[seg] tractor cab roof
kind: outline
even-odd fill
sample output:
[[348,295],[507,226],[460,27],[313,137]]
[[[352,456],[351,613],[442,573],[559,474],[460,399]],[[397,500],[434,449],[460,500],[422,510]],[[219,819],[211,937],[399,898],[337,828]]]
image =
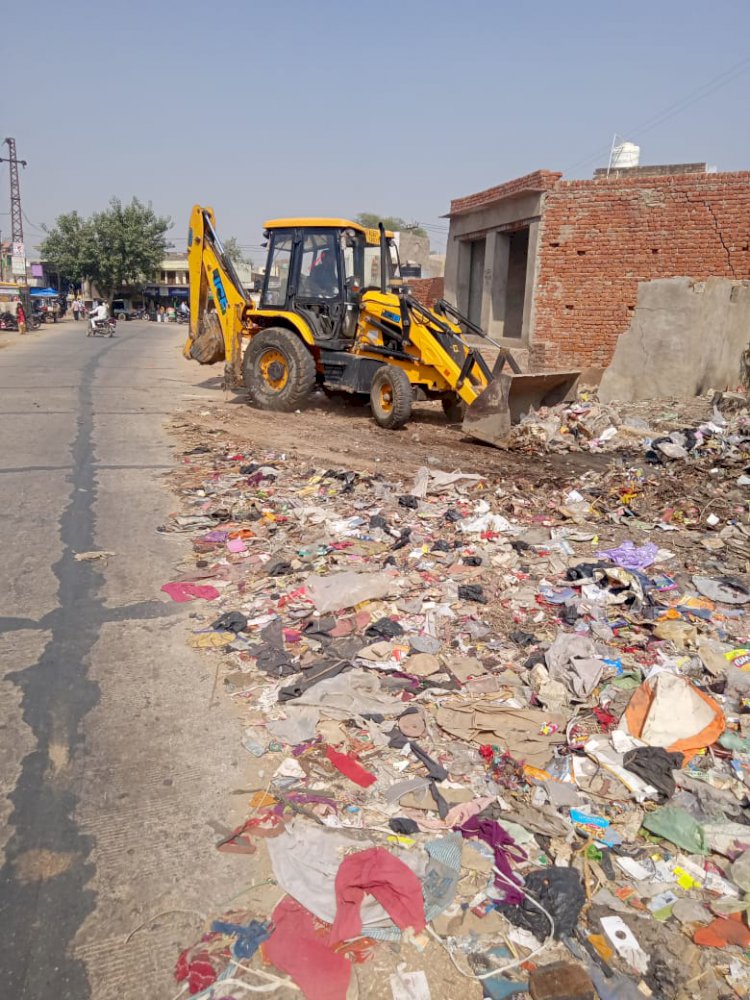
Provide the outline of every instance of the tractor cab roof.
[[360,224],[341,218],[309,217],[288,218],[274,219],[264,222],[264,229],[316,228],[351,228],[361,232],[366,231]]
[[[323,228],[352,229],[365,235],[366,242],[375,245],[379,242],[379,230],[364,227],[360,224],[343,218],[309,217],[294,217],[268,220],[264,224],[264,230],[268,231],[280,229],[319,229]],[[386,229],[386,237],[392,240],[394,234]]]

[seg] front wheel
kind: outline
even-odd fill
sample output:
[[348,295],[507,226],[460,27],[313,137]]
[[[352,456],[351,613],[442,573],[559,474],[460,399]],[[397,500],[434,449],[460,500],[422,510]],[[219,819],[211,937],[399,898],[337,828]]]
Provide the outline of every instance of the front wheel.
[[406,373],[400,368],[385,364],[378,370],[372,381],[370,396],[371,408],[374,419],[382,427],[388,429],[400,429],[410,420],[413,398],[413,389]]
[[284,412],[292,412],[302,406],[313,388],[316,376],[315,360],[307,346],[298,334],[284,328],[268,328],[255,335],[246,350],[243,361],[243,381],[248,391],[251,403],[260,409]]

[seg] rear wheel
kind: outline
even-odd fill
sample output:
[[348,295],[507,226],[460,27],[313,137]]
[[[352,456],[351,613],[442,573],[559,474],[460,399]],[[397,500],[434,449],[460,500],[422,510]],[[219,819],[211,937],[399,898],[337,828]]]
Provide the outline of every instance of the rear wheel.
[[442,396],[441,400],[443,411],[449,423],[462,423],[466,412],[466,403],[455,393],[450,393]]
[[375,421],[382,427],[389,429],[398,429],[405,425],[410,418],[413,399],[413,390],[405,371],[394,366],[383,365],[377,372],[372,381],[370,397],[371,407]]
[[304,402],[311,391],[315,382],[316,370],[314,358],[298,334],[284,328],[269,328],[255,335],[246,350],[243,361],[243,379],[253,405],[261,409],[288,412],[298,409]]

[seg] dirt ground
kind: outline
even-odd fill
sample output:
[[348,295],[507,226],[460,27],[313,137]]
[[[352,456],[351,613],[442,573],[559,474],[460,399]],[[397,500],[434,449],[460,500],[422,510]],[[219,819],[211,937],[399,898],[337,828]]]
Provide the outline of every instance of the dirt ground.
[[553,454],[533,457],[484,445],[466,436],[458,425],[448,423],[439,403],[416,403],[410,423],[399,431],[381,429],[371,417],[369,406],[341,398],[330,398],[315,392],[305,410],[289,414],[258,411],[248,405],[244,393],[222,390],[220,377],[202,383],[216,387],[216,402],[191,414],[205,430],[219,432],[284,454],[290,459],[310,460],[316,464],[328,464],[370,474],[378,472],[385,476],[402,477],[425,465],[446,469],[460,468],[464,471],[527,481],[534,486],[561,484],[590,470],[603,470],[610,462],[613,456],[581,453]]

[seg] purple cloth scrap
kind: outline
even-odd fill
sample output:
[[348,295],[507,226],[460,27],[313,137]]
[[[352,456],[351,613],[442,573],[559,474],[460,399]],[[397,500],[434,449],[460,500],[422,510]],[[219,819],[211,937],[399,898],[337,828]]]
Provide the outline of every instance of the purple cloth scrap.
[[602,550],[597,553],[597,557],[607,559],[624,569],[633,570],[644,570],[654,562],[659,552],[658,546],[650,542],[638,547],[631,541],[626,541],[616,548],[608,550]]
[[501,874],[495,877],[495,887],[503,893],[503,901],[510,905],[520,905],[524,901],[524,896],[520,889],[516,889],[509,883],[522,884],[511,868],[510,861],[520,862],[527,859],[527,854],[504,829],[496,820],[482,819],[475,815],[459,826],[453,828],[466,839],[477,837],[493,848],[495,856],[495,866]]

